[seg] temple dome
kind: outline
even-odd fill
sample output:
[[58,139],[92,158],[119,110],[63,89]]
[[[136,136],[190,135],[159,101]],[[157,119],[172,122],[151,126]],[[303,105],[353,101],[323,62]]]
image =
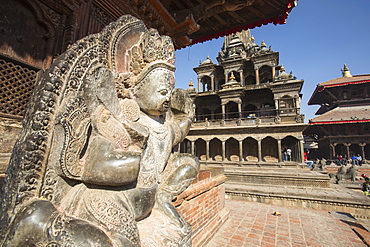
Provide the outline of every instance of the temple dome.
[[204,64],[213,64],[213,62],[208,55],[205,61],[201,62],[202,66]]

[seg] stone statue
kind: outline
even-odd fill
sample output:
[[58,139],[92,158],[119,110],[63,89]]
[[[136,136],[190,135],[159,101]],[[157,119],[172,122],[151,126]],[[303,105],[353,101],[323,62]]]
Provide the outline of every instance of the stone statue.
[[336,183],[340,183],[342,181],[350,180],[353,182],[354,182],[358,179],[356,178],[358,173],[356,166],[354,165],[348,168],[347,167],[346,165],[342,165],[338,170],[337,173],[330,173],[329,175],[331,179],[332,180]]
[[15,146],[9,166],[2,199],[1,230],[0,243],[4,246],[191,246],[191,227],[173,206],[172,201],[192,183],[199,170],[199,162],[194,156],[172,152],[174,146],[181,142],[188,133],[194,113],[193,103],[184,90],[174,89],[174,45],[168,36],[160,36],[156,30],[148,30],[141,21],[131,16],[124,16],[110,24],[100,33],[89,36],[75,43],[51,65],[49,69],[39,76],[35,90],[23,122],[23,131]]
[[322,171],[326,170],[326,166],[327,160],[324,158],[320,159],[316,159],[314,162],[311,170],[314,171]]

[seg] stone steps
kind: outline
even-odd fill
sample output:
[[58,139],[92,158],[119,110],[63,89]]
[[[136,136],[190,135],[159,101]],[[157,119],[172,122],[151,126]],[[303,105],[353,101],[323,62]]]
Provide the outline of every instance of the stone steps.
[[280,171],[251,171],[233,170],[225,169],[225,175],[228,179],[227,178],[227,183],[249,184],[256,186],[274,185],[287,186],[310,187],[317,187],[326,188],[330,187],[330,178],[327,176],[316,172],[310,173]]
[[225,187],[227,198],[234,200],[239,200],[259,202],[287,206],[293,206],[331,211],[344,212],[350,213],[360,219],[370,219],[370,197],[364,196],[361,190],[360,181],[350,189],[344,187],[340,185],[330,183],[330,178],[327,171],[312,171],[305,166],[299,166],[296,162],[295,165],[288,164],[277,167],[267,165],[253,166],[224,165],[225,175],[227,178]]
[[370,197],[364,196],[360,189],[356,190],[351,190],[335,184],[331,184],[331,188],[289,186],[273,185],[242,184],[228,181],[226,184],[226,197],[229,199],[259,202],[277,205],[292,206],[315,209],[330,211],[343,212],[349,213],[359,219],[370,219]]

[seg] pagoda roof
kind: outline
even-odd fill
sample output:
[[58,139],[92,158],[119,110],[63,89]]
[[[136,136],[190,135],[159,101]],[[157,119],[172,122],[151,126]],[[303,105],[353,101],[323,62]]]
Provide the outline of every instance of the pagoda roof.
[[365,74],[367,75],[356,75],[348,77],[341,77],[330,80],[318,84],[309,101],[308,100],[308,105],[310,105],[321,104],[323,99],[330,96],[324,96],[323,93],[326,89],[335,87],[339,87],[357,84],[368,83],[370,83],[370,74]]
[[[190,45],[203,42],[217,38],[226,36],[230,34],[272,23],[276,25],[279,24],[285,24],[289,13],[297,4],[297,0],[275,0],[253,1],[246,1],[226,0],[222,1],[208,0],[188,0],[184,1],[178,0],[167,1],[155,0],[137,0],[137,5],[143,4],[148,7],[147,10],[151,12],[153,17],[157,15],[158,21],[156,25],[164,27],[163,32],[172,37],[177,48],[181,48]],[[152,18],[147,19],[148,13],[133,12],[149,26],[152,26],[153,22]]]
[[356,76],[348,77],[341,77],[337,78],[318,84],[319,87],[323,87],[325,88],[332,87],[345,86],[351,84],[365,83],[370,82],[370,75],[354,75]]
[[312,119],[309,122],[310,125],[327,124],[338,124],[355,123],[370,122],[370,105],[360,105],[358,106],[340,106],[323,114]]

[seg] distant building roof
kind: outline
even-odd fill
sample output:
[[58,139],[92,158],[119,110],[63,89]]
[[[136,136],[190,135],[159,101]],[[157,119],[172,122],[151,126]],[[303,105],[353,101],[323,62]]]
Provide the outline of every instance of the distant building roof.
[[[320,83],[316,86],[315,90],[311,96],[310,100],[308,101],[308,105],[312,105],[326,103],[328,103],[324,100],[331,97],[330,92],[329,95],[325,95],[326,90],[325,89],[336,87],[340,87],[350,85],[366,83],[370,83],[370,74],[358,75],[356,75],[352,76],[346,64],[344,64],[344,69],[343,67],[342,72],[343,76],[341,77]],[[319,114],[324,109],[321,109],[315,114]]]
[[370,74],[368,75],[357,75],[350,77],[341,77],[337,78],[318,84],[319,87],[323,87],[325,88],[330,87],[343,86],[351,84],[364,83],[370,82]]
[[338,107],[319,116],[312,119],[308,122],[312,125],[317,124],[334,124],[349,123],[353,123],[370,122],[370,105],[363,105],[359,106],[346,106]]

